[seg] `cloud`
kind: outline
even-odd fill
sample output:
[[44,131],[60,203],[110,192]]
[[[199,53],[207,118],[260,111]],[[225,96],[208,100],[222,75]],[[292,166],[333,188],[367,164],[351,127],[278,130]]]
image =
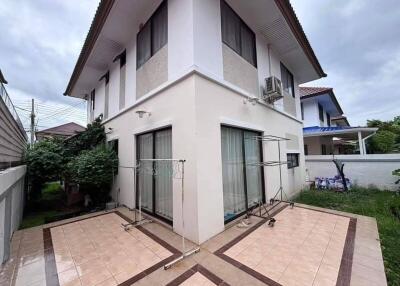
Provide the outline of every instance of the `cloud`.
[[400,86],[400,38],[396,36],[400,25],[400,7],[397,0],[388,0],[384,2],[372,0],[371,1],[357,0],[348,1],[342,0],[319,1],[311,0],[291,0],[292,4],[315,51],[328,77],[308,84],[314,86],[326,86],[333,87],[336,95],[352,125],[365,125],[367,119],[374,118],[388,120],[400,114],[400,98],[399,94]]
[[[66,98],[63,94],[96,10],[99,1],[89,0],[34,0],[4,0],[0,6],[0,26],[3,30],[0,34],[0,68],[8,81],[7,89],[9,94],[16,106],[29,104],[31,98],[35,98],[38,105],[43,106],[41,114],[39,108],[38,119],[45,118],[56,110],[71,107],[71,114],[63,116],[55,116],[43,121],[42,126],[46,127],[72,121],[84,124],[85,111],[80,99]],[[26,117],[19,108],[20,117]],[[80,107],[76,110],[75,105]]]

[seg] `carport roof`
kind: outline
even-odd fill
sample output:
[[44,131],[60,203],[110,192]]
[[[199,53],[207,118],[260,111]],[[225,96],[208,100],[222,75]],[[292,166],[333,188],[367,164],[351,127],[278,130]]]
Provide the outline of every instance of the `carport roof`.
[[326,127],[312,126],[314,127],[309,127],[303,128],[303,136],[306,137],[327,136],[336,137],[353,137],[357,138],[358,131],[359,132],[361,132],[363,137],[372,134],[378,130],[378,128],[364,127],[337,126],[333,127]]

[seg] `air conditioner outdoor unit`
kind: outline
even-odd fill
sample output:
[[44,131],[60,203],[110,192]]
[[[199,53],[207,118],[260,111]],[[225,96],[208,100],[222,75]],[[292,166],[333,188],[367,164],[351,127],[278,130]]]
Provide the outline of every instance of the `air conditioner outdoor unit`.
[[274,76],[271,76],[265,79],[265,87],[263,95],[263,100],[270,104],[282,98],[283,97],[282,92],[281,80]]

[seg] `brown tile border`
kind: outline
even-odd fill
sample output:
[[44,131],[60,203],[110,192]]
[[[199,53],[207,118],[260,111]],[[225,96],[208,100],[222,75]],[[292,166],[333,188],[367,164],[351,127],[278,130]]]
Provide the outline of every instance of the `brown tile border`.
[[[110,211],[110,212],[98,214],[93,216],[69,222],[62,223],[55,226],[43,228],[44,252],[45,260],[46,286],[60,286],[58,277],[55,257],[52,239],[51,234],[51,228],[57,227],[93,218],[100,216],[114,213],[130,223],[133,221],[119,211]],[[145,277],[160,268],[164,265],[172,261],[181,255],[180,251],[169,244],[164,240],[160,238],[143,227],[141,226],[135,227],[147,236],[148,236],[172,253],[172,255],[150,267],[138,274],[134,276],[122,283],[118,284],[118,286],[127,286],[132,284]]]
[[[336,286],[350,286],[352,266],[357,219],[345,215],[332,213],[328,211],[313,209],[294,205],[297,207],[310,210],[349,218],[350,220],[347,233],[343,252],[337,280]],[[215,255],[259,280],[271,286],[282,286],[282,285],[254,270],[234,259],[224,254],[227,250],[261,226],[266,223],[267,219],[263,219],[251,228],[223,246],[221,248],[214,252]],[[270,216],[275,216],[289,205],[286,205],[279,209]]]
[[353,218],[350,218],[347,234],[342,257],[337,280],[336,286],[346,286],[350,285],[352,270],[353,259],[354,249],[356,230],[357,219]]
[[168,286],[177,286],[181,284],[192,276],[196,273],[199,272],[216,285],[223,286],[229,286],[229,284],[225,282],[220,278],[206,268],[199,264],[197,264],[167,284],[165,285]]

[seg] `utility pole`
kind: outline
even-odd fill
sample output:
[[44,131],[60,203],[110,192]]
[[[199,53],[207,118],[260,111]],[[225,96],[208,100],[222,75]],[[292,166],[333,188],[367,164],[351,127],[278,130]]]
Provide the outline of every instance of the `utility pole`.
[[30,115],[31,119],[30,131],[31,133],[31,140],[30,138],[31,147],[33,147],[34,143],[34,129],[35,121],[34,104],[34,100],[32,97],[31,117]]

